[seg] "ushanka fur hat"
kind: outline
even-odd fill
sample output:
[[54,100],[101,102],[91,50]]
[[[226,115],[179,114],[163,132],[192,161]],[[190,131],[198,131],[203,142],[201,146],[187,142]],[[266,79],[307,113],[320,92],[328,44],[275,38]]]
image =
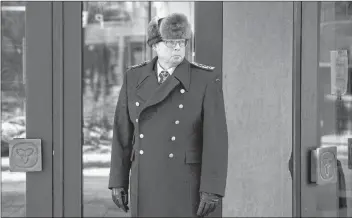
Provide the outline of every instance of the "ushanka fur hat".
[[148,32],[147,30],[148,38],[147,42],[149,46],[150,46],[163,40],[163,39],[167,40],[168,39],[190,39],[192,34],[191,26],[186,16],[180,13],[174,13],[164,18],[162,18],[154,17],[150,22],[148,26]]

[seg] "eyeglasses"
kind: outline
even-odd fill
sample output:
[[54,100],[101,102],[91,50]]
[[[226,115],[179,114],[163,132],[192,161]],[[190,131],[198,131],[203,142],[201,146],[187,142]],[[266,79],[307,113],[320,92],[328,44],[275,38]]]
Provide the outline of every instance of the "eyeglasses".
[[187,40],[163,40],[163,41],[167,47],[172,48],[176,47],[176,46],[178,43],[180,47],[184,47],[187,46]]

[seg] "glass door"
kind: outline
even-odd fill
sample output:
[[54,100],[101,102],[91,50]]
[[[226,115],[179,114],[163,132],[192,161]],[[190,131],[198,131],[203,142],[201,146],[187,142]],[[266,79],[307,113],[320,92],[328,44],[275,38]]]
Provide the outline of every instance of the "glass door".
[[1,36],[2,40],[1,47],[1,117],[2,124],[1,149],[2,204],[2,211],[1,215],[5,217],[25,217],[25,206],[26,176],[25,172],[10,172],[9,161],[9,142],[15,137],[25,138],[26,132],[25,101],[25,69],[24,65],[25,59],[25,47],[26,7],[26,2],[1,2]]
[[[162,17],[173,12],[181,12],[186,15],[194,28],[194,2],[89,2],[83,2],[82,14],[83,44],[82,90],[83,114],[82,130],[84,138],[82,142],[82,179],[83,217],[125,217],[130,216],[130,212],[126,213],[116,207],[111,198],[111,191],[107,189],[109,174],[113,121],[115,109],[126,68],[152,59],[152,51],[147,45],[147,26],[152,17],[157,16]],[[193,61],[193,39],[188,46],[187,55],[188,60]]]
[[[84,2],[62,2],[60,12],[54,11],[54,17],[62,21],[62,42],[63,78],[56,77],[62,82],[61,99],[53,102],[62,108],[60,101],[64,105],[60,113],[64,122],[57,129],[63,128],[59,134],[54,128],[54,136],[62,134],[62,144],[55,149],[54,164],[54,195],[55,201],[54,214],[66,216],[103,217],[130,216],[130,212],[126,213],[116,207],[112,200],[111,193],[108,187],[112,133],[112,125],[115,109],[125,72],[127,67],[152,59],[155,55],[147,45],[147,26],[152,17],[157,16],[161,17],[174,12],[182,12],[187,16],[194,31],[199,24],[208,25],[199,18],[206,15],[195,14],[196,2],[121,2],[115,1]],[[195,42],[194,37],[187,46],[186,55],[189,61],[195,61]],[[215,61],[217,66],[221,67],[221,47],[215,51],[217,59]],[[204,61],[202,57],[204,52],[200,52],[197,56],[200,62],[213,64],[214,59]],[[215,33],[216,41],[221,42],[221,35]],[[221,11],[217,11],[218,17],[222,17]],[[199,38],[196,43],[205,43]],[[202,35],[202,31],[197,31],[198,36]],[[194,20],[198,15],[198,25]],[[61,90],[55,89],[54,83],[54,92]]]
[[52,172],[51,168],[52,152],[52,96],[52,45],[51,18],[52,14],[50,2],[26,2],[22,1],[16,2],[1,2],[1,124],[1,216],[5,217],[52,216]]
[[301,155],[302,170],[301,175],[301,210],[302,216],[319,217],[352,217],[352,211],[352,54],[352,1],[340,1],[336,2],[302,2],[302,42],[301,73],[302,77],[301,98],[302,109],[301,114]]

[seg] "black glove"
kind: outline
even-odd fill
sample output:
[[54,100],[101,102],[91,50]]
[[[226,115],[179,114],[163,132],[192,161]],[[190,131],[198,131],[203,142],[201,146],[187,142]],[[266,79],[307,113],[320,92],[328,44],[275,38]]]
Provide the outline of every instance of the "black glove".
[[123,188],[112,188],[112,197],[113,201],[116,205],[117,207],[122,209],[123,211],[127,213],[129,209],[128,204],[128,192]]
[[197,215],[203,217],[208,215],[213,212],[216,208],[220,199],[220,196],[213,194],[205,192],[201,192],[200,195],[200,203],[198,208]]

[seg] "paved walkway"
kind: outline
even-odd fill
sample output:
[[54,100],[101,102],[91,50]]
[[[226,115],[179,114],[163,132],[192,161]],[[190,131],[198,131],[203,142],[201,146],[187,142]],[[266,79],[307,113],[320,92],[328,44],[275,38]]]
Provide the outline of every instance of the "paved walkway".
[[121,210],[119,210],[113,202],[111,196],[111,191],[106,188],[108,183],[108,177],[98,177],[84,176],[84,195],[83,193],[84,200],[84,216],[87,217],[130,217],[130,212],[125,213]]
[[[83,180],[83,199],[84,203],[83,210],[83,217],[130,217],[130,213],[125,213],[121,210],[118,209],[111,199],[111,192],[107,189],[108,179],[107,175],[108,169],[97,169],[93,170],[87,171],[87,175],[84,175]],[[25,180],[21,179],[19,178],[23,178],[25,179],[25,175],[19,176],[17,174],[17,181],[4,181],[2,184],[2,217],[25,217]]]
[[[83,213],[83,217],[130,217],[130,212],[126,213],[116,207],[112,200],[110,190],[107,189],[108,181],[110,158],[110,153],[91,154],[83,154],[83,161],[85,169],[83,169],[83,202],[84,200]],[[25,217],[25,186],[26,174],[21,172],[9,172],[9,163],[8,158],[4,157],[2,159],[2,202],[2,217]]]

